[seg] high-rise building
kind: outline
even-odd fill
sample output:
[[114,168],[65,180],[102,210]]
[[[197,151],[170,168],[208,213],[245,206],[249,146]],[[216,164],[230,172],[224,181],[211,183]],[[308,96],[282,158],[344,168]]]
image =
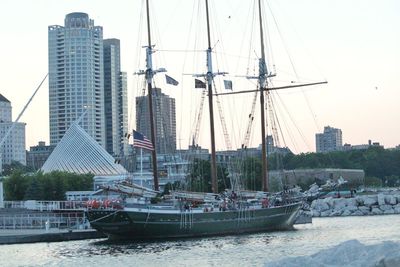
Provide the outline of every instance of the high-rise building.
[[342,150],[342,133],[341,129],[334,128],[329,126],[325,126],[324,128],[324,132],[322,133],[317,133],[316,136],[316,151],[317,153],[321,153],[333,151]]
[[12,109],[11,102],[6,98],[2,95],[0,93],[0,123],[5,122],[10,122],[12,119]]
[[[154,113],[156,118],[155,122],[156,142],[156,151],[161,154],[174,153],[176,149],[176,112],[175,99],[168,96],[162,93],[160,88],[153,88],[153,105]],[[141,96],[136,98],[136,130],[148,137],[149,140],[151,136],[149,115],[148,96]]]
[[16,122],[12,122],[12,109],[11,102],[6,98],[0,94],[0,141],[1,143],[11,127],[12,128],[11,132],[5,140],[3,144],[0,148],[0,174],[2,171],[2,165],[9,164],[13,161],[17,161],[26,166],[25,140],[25,123]]
[[120,40],[116,39],[105,39],[103,43],[104,54],[103,58],[104,60],[104,96],[105,118],[106,123],[105,127],[106,141],[106,149],[111,155],[118,156],[128,155],[128,140],[126,136],[128,132],[127,117],[127,76],[125,72],[121,72],[120,55]]
[[94,26],[94,21],[85,13],[71,13],[65,16],[64,26],[54,25],[48,27],[48,35],[49,77],[49,103],[50,137],[50,145],[56,145],[61,139],[71,124],[85,112],[87,112],[80,123],[83,129],[101,145],[105,147],[105,131],[103,69],[103,30],[101,26]]

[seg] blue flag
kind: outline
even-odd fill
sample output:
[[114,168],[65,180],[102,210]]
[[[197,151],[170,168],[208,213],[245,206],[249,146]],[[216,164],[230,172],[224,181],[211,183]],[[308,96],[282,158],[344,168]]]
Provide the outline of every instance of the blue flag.
[[180,83],[171,77],[165,74],[166,79],[166,83],[169,84],[176,86]]

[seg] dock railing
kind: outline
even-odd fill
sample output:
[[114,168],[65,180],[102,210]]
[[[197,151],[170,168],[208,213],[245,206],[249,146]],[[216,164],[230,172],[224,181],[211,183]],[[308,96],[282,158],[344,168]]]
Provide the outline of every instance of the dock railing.
[[4,201],[4,209],[23,209],[41,211],[82,211],[86,210],[86,201],[44,201],[28,200],[26,201]]
[[0,215],[0,229],[48,229],[52,228],[63,229],[84,229],[89,227],[89,226],[83,212],[72,212],[68,213],[48,213],[18,214],[6,215],[8,214]]

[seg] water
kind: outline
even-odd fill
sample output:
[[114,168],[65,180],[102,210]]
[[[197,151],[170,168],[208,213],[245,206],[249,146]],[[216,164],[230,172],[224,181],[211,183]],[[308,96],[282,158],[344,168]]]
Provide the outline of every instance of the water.
[[400,215],[391,215],[387,216],[328,218],[315,218],[312,225],[297,225],[295,231],[264,233],[247,235],[178,240],[161,242],[121,243],[113,243],[96,240],[72,241],[68,242],[7,245],[0,246],[0,266],[117,266],[246,266],[263,266],[268,262],[291,256],[300,256],[313,254],[322,249],[329,248],[347,240],[356,239],[366,244],[373,244],[388,240],[400,242]]

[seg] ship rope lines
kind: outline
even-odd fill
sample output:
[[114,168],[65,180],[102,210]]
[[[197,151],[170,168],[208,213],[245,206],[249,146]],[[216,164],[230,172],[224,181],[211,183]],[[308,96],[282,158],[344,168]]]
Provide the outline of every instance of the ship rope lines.
[[99,221],[104,219],[108,217],[110,217],[118,213],[120,211],[118,210],[114,212],[106,215],[102,217],[96,219],[92,221],[91,222],[91,223]]
[[242,222],[246,222],[244,223],[250,222],[252,215],[249,209],[245,207],[242,207],[238,209],[237,225],[238,225]]
[[150,207],[147,207],[148,210],[146,219],[144,227],[146,227],[147,224],[150,216]]
[[180,219],[180,229],[191,229],[193,226],[193,213],[191,209],[187,210],[185,209],[183,209],[180,214],[181,218]]

